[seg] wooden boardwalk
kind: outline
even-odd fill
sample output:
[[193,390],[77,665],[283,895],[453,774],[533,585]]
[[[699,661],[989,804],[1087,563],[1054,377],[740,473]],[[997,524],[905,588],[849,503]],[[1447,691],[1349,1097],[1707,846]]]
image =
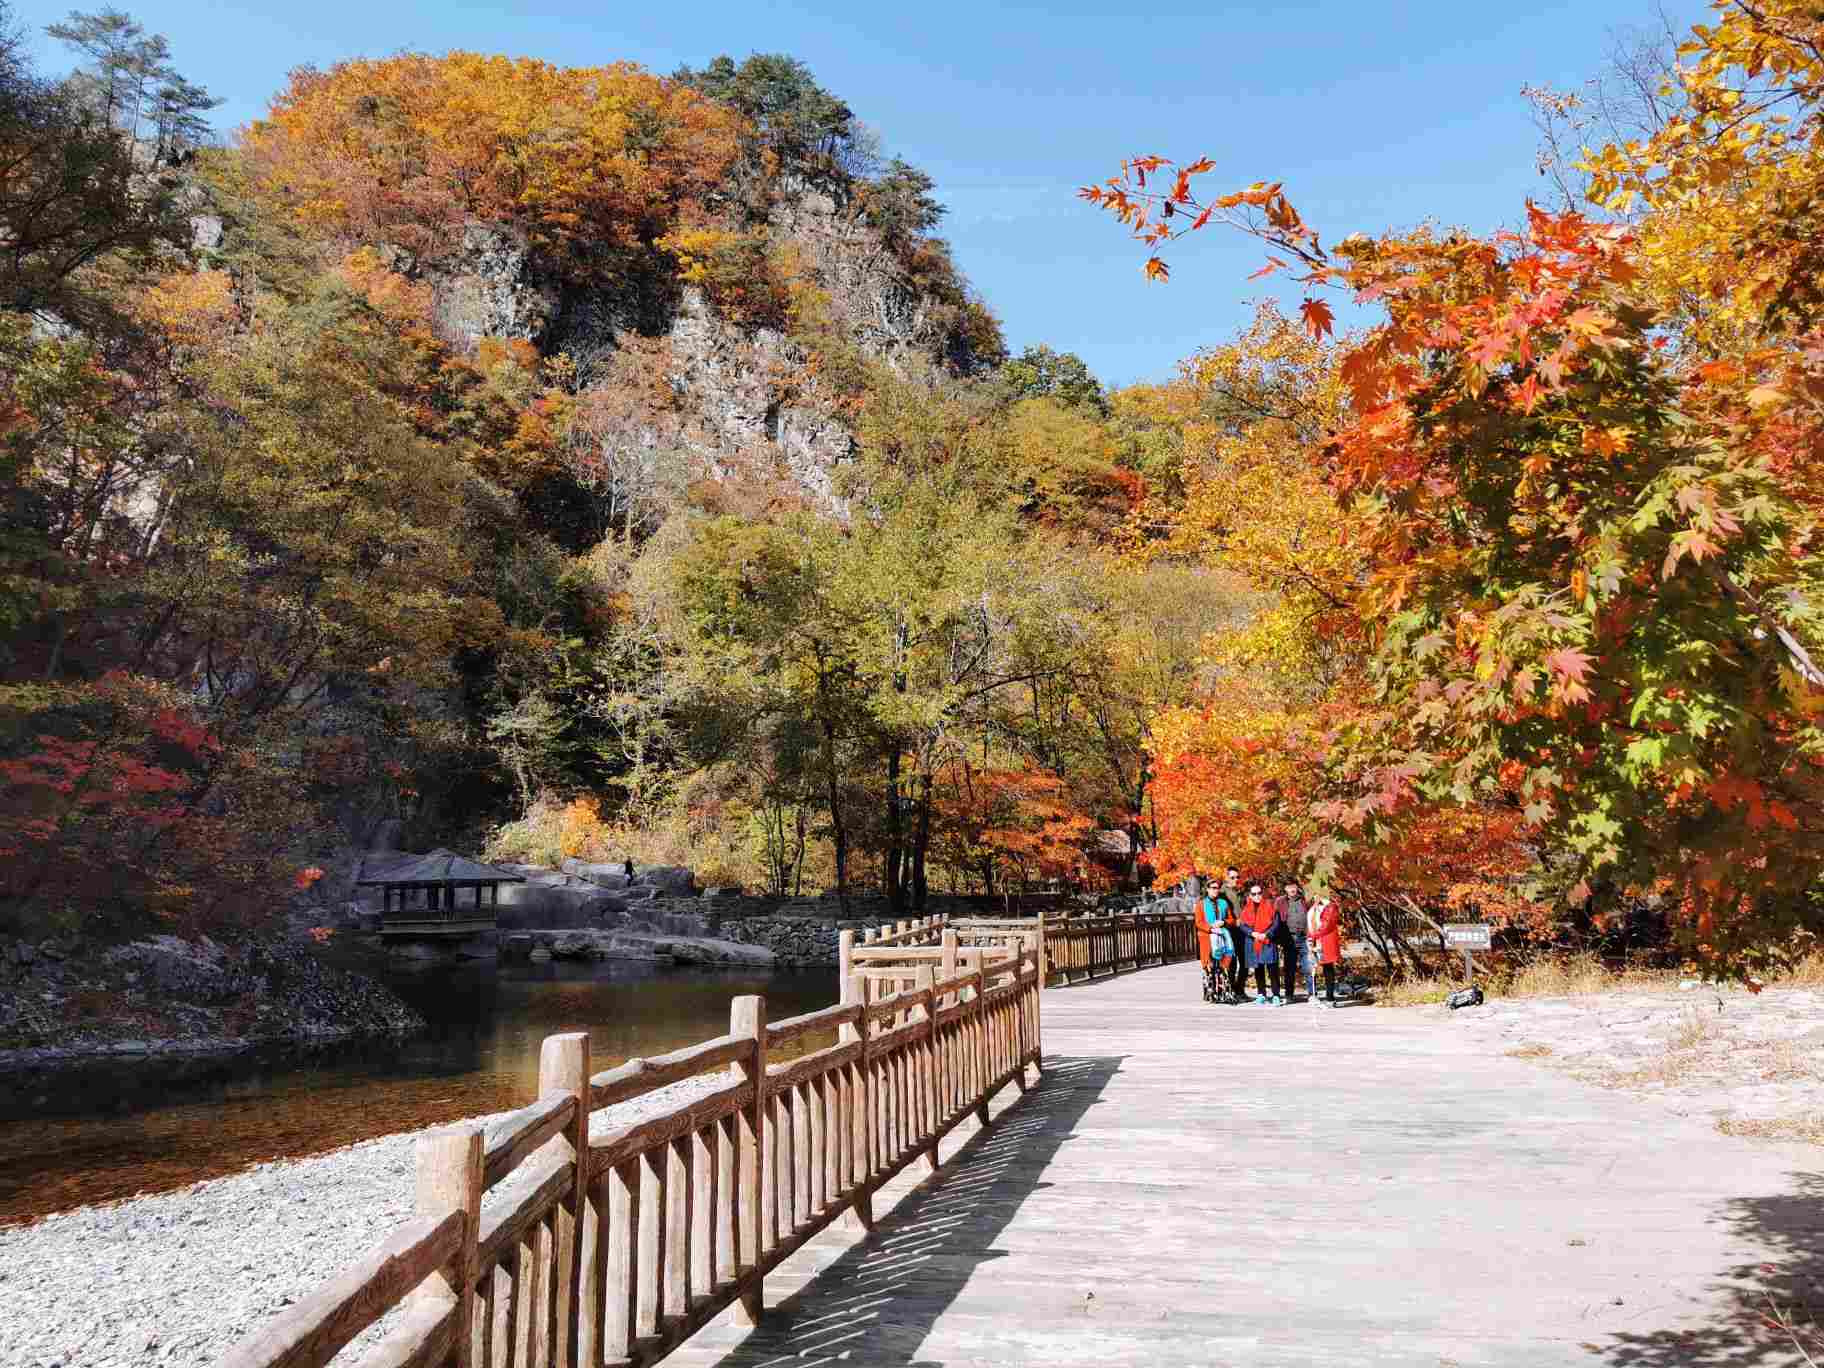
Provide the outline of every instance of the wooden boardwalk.
[[1197,966],[1182,963],[1042,994],[1045,1082],[1024,1097],[1005,1089],[986,1132],[969,1123],[945,1142],[940,1173],[908,1172],[876,1198],[877,1230],[865,1240],[839,1224],[812,1240],[768,1278],[765,1321],[754,1331],[721,1322],[698,1334],[667,1361],[699,1368],[1033,1364],[1456,1365],[1766,1366],[1806,1362],[1761,1321],[1763,1286],[1824,1313],[1824,1185],[1814,1149],[1747,1142],[1511,1059],[1488,1057],[1443,1021],[1381,1011],[1205,1007],[1199,1000]]

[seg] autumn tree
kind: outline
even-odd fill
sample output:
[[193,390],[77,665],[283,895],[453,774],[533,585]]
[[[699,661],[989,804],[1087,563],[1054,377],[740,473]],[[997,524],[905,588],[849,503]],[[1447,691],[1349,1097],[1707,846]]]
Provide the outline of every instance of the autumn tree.
[[534,60],[455,53],[344,62],[324,72],[303,68],[244,137],[245,151],[258,172],[257,189],[276,211],[353,244],[392,243],[422,260],[438,260],[460,244],[463,224],[477,222],[524,234],[556,269],[583,276],[654,242],[688,209],[716,191],[737,152],[743,124],[738,114],[681,83],[656,77],[628,62],[595,68],[561,68]]
[[1360,526],[1367,571],[1354,605],[1369,630],[1373,725],[1348,735],[1344,750],[1372,755],[1347,792],[1312,809],[1328,830],[1305,850],[1322,875],[1412,807],[1466,805],[1510,792],[1540,839],[1576,865],[1570,901],[1668,890],[1690,910],[1684,932],[1700,953],[1728,955],[1784,924],[1819,874],[1816,705],[1816,566],[1808,520],[1784,493],[1768,461],[1709,402],[1690,403],[1688,381],[1653,330],[1657,313],[1640,297],[1642,241],[1626,228],[1531,209],[1527,231],[1486,241],[1421,233],[1322,245],[1277,186],[1264,184],[1205,200],[1192,191],[1208,160],[1176,169],[1148,157],[1087,193],[1153,244],[1217,220],[1253,233],[1311,292],[1300,312],[1315,336],[1327,334],[1334,316],[1322,292],[1340,288],[1385,310],[1386,320],[1347,346],[1339,371],[1349,393],[1350,417],[1324,448],[1324,476]]
[[1061,353],[1043,344],[1034,344],[1024,349],[1019,356],[1008,361],[1001,369],[1000,378],[1015,394],[1023,398],[1049,398],[1066,408],[1088,410],[1104,418],[1109,413],[1109,405],[1101,383],[1075,353]]
[[672,79],[739,113],[745,121],[755,160],[768,159],[776,169],[803,175],[854,178],[873,171],[872,143],[846,103],[819,84],[805,63],[784,53],[753,54],[738,64],[728,55],[717,56],[702,68],[679,67]]

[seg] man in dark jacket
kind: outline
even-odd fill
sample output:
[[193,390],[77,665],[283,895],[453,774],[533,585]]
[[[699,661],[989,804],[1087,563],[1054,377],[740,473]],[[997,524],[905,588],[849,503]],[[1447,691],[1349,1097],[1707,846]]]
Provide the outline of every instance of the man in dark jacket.
[[1294,997],[1294,984],[1303,980],[1310,992],[1310,965],[1308,939],[1308,915],[1307,906],[1297,885],[1288,881],[1276,901],[1282,930],[1279,945],[1286,999],[1289,1003]]
[[1249,962],[1246,938],[1240,933],[1239,912],[1243,904],[1238,869],[1229,866],[1219,892],[1226,897],[1227,914],[1225,919],[1233,934],[1236,952],[1230,971],[1230,991],[1237,1002],[1245,1001],[1245,981]]

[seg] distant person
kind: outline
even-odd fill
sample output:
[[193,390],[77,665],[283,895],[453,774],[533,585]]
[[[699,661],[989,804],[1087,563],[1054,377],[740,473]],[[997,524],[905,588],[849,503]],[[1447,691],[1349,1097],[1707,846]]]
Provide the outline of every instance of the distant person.
[[1308,908],[1301,891],[1295,883],[1287,882],[1276,902],[1281,921],[1282,934],[1278,944],[1281,956],[1283,982],[1287,1001],[1293,1001],[1296,984],[1302,980],[1306,983],[1308,996],[1315,997],[1314,973],[1308,940]]
[[629,856],[624,861],[623,872],[626,878],[630,881],[635,877],[635,868],[634,863]]
[[1219,905],[1224,911],[1224,925],[1229,934],[1233,956],[1229,966],[1231,995],[1236,1003],[1245,1002],[1247,997],[1246,981],[1249,962],[1248,951],[1249,938],[1241,920],[1244,899],[1238,884],[1232,881],[1226,881],[1219,893]]
[[1248,941],[1248,956],[1254,970],[1256,991],[1255,1005],[1281,1005],[1278,943],[1280,922],[1274,901],[1264,895],[1260,884],[1253,883],[1240,917],[1244,935]]
[[1229,939],[1234,942],[1235,958],[1229,966],[1229,990],[1238,1002],[1246,1001],[1248,989],[1248,948],[1241,930],[1241,871],[1231,864],[1222,877],[1221,896],[1228,901],[1228,913],[1223,919],[1223,925],[1229,929]]
[[1207,976],[1216,960],[1214,945],[1214,933],[1219,926],[1214,888],[1206,884],[1202,895],[1197,904],[1197,915],[1194,919],[1199,961]]
[[[1325,987],[1325,1005],[1332,1008],[1336,1007],[1335,992],[1336,969],[1341,959],[1342,943],[1340,929],[1340,912],[1333,899],[1326,894],[1309,908],[1308,934],[1311,959],[1322,964]],[[1313,977],[1311,1002],[1315,1005],[1318,1001]]]
[[1205,973],[1205,1001],[1235,1000],[1238,990],[1235,964],[1234,907],[1227,894],[1215,885],[1207,885],[1198,907],[1197,927],[1200,957]]

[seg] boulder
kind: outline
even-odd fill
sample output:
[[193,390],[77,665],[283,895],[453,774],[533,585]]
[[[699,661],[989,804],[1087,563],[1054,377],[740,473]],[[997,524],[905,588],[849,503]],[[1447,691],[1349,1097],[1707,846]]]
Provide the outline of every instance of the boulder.
[[656,952],[669,955],[678,963],[736,965],[771,965],[775,959],[773,951],[765,947],[705,938],[654,939],[652,946]]
[[745,890],[740,886],[719,886],[705,889],[701,895],[703,899],[708,900],[741,898],[745,896]]
[[695,897],[698,891],[693,870],[679,866],[652,866],[638,869],[635,881],[636,886],[648,886],[660,891],[664,896],[679,897]]
[[592,959],[600,957],[600,945],[594,934],[577,931],[558,934],[549,943],[550,954],[555,958],[574,959]]
[[585,880],[597,887],[609,890],[622,890],[628,886],[629,881],[622,865],[617,864],[581,861],[573,858],[566,858],[562,863],[562,869],[565,873]]
[[612,915],[616,920],[622,908],[620,895],[608,893],[585,881],[575,880],[573,886],[551,882],[503,886],[495,924],[502,929],[577,929],[596,926]]

